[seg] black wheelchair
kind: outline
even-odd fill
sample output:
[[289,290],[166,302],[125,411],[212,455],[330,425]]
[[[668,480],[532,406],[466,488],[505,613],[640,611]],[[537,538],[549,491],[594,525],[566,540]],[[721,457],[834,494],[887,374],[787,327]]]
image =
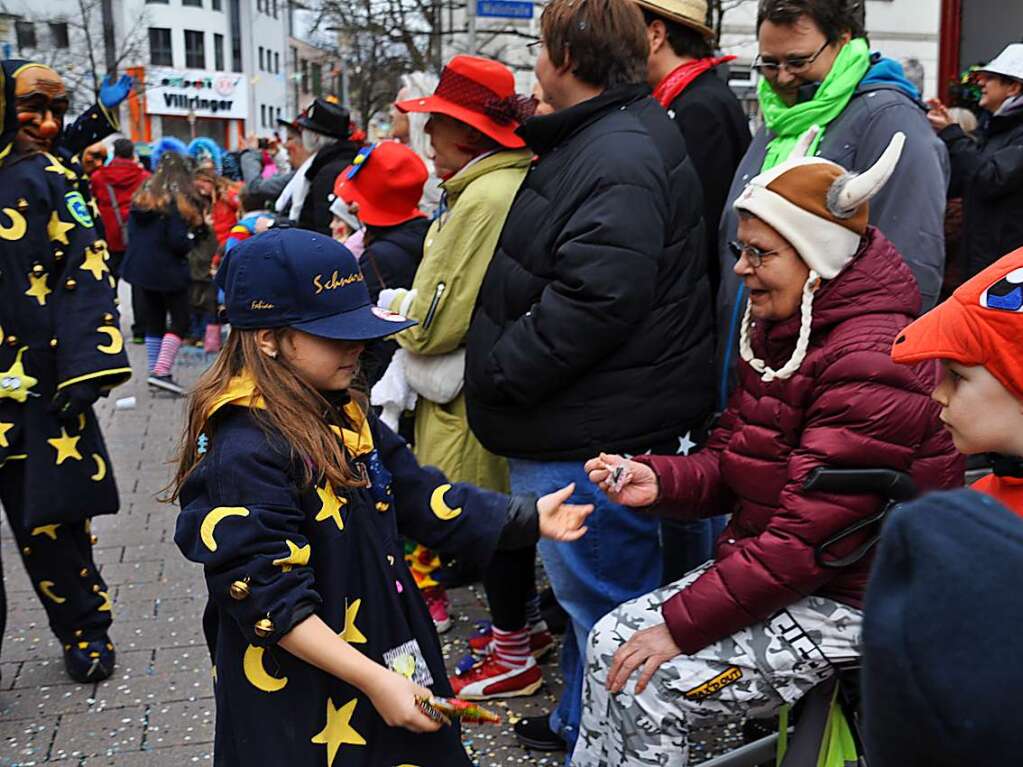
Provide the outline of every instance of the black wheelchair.
[[[815,553],[817,562],[824,568],[841,569],[856,564],[864,558],[879,541],[884,520],[895,506],[916,496],[917,490],[910,475],[890,469],[838,469],[819,466],[805,479],[803,491],[836,494],[876,494],[888,500],[877,514],[841,531],[818,546]],[[786,727],[787,748],[779,767],[815,767],[817,762],[832,699],[837,699],[848,722],[859,754],[864,753],[860,727],[859,673],[860,660],[833,663],[834,674],[810,690],[793,708],[792,725]],[[749,742],[725,754],[700,763],[700,767],[775,767],[779,744],[782,738],[779,728],[756,722],[749,722],[745,730]],[[833,557],[829,552],[842,541],[867,529],[873,529],[874,533],[851,553]],[[760,738],[752,734],[760,730]]]

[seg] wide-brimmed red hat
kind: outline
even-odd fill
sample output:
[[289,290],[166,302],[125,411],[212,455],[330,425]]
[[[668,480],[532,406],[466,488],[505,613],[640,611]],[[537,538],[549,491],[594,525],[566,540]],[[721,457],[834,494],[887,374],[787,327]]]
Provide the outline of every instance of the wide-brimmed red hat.
[[350,166],[340,173],[335,181],[334,194],[349,204],[356,202],[359,206],[357,217],[368,226],[394,226],[425,215],[418,207],[429,173],[427,167],[414,151],[399,142],[387,141],[363,148]]
[[522,148],[526,143],[514,132],[524,120],[534,114],[536,100],[516,94],[514,75],[509,68],[498,62],[479,57],[460,55],[455,57],[445,66],[434,94],[428,97],[397,102],[395,106],[399,111],[443,114],[470,125],[507,148]]

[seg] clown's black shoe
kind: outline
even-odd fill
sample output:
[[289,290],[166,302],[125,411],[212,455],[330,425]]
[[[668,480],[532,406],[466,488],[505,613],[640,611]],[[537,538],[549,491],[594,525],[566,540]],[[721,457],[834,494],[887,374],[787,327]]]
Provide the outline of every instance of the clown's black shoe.
[[114,670],[116,656],[115,649],[108,637],[104,635],[101,639],[90,641],[78,641],[65,647],[64,654],[66,671],[71,678],[80,683],[92,683],[102,681],[110,677]]

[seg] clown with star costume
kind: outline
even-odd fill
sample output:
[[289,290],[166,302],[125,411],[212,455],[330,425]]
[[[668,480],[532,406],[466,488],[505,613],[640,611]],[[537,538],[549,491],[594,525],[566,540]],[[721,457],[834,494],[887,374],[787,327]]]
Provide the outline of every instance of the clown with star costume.
[[[81,682],[101,681],[112,673],[115,655],[107,634],[111,621],[110,597],[92,557],[91,517],[118,511],[118,494],[105,444],[91,405],[130,376],[104,241],[97,236],[89,206],[75,186],[76,174],[46,149],[60,135],[65,97],[62,82],[48,69],[21,62],[3,61],[0,103],[3,125],[0,140],[0,277],[0,498],[26,568],[54,632],[62,644],[69,676]],[[0,591],[0,630],[6,623],[6,599]]]

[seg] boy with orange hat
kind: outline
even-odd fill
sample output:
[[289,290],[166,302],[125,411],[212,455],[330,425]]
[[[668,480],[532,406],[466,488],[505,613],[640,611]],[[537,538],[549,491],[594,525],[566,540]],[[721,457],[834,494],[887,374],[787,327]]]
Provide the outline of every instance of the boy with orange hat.
[[960,451],[967,454],[987,454],[994,472],[974,484],[973,489],[989,494],[1017,513],[1023,516],[1023,362],[1019,340],[1023,335],[1023,248],[1005,256],[965,283],[946,301],[907,327],[894,343],[892,355],[896,362],[911,364],[930,359],[940,359],[946,373],[931,397],[943,407],[940,417]]

